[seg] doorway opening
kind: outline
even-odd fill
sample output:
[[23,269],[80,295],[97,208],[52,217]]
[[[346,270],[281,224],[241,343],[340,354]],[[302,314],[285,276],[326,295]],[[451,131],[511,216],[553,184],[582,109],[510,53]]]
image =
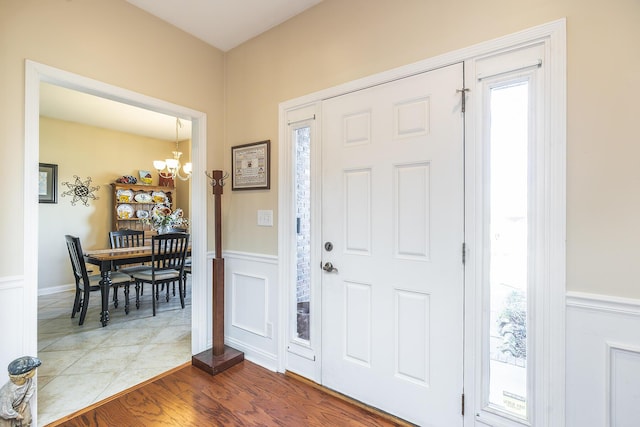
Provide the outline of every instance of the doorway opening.
[[[71,306],[75,292],[67,251],[60,249],[63,236],[67,234],[78,237],[83,251],[109,248],[109,230],[146,228],[139,218],[151,207],[131,200],[117,208],[135,209],[133,217],[118,222],[114,209],[115,189],[110,186],[118,177],[125,174],[135,179],[139,190],[159,190],[173,197],[163,202],[173,210],[180,208],[189,217],[190,181],[174,180],[171,186],[141,187],[145,172],[139,173],[140,168],[149,169],[154,158],[163,158],[175,150],[174,117],[43,82],[40,92],[40,162],[57,164],[59,182],[70,181],[72,173],[83,177],[90,176],[94,185],[96,197],[86,204],[79,202],[75,204],[67,197],[60,197],[57,204],[39,204],[38,311],[38,356],[43,363],[38,375],[38,415],[41,424],[47,424],[191,360],[191,277],[187,276],[188,284],[184,310],[180,307],[175,296],[161,303],[156,317],[152,316],[150,291],[141,295],[140,307],[125,313],[123,287],[110,290],[111,299],[118,298],[120,304],[111,303],[109,326],[104,330],[99,322],[100,292],[93,292],[87,302],[88,312],[83,326],[78,324],[78,314],[70,318]],[[180,149],[190,157],[191,121],[183,119]],[[121,357],[140,367],[133,372],[123,368]],[[99,274],[98,267],[89,266],[91,276]],[[147,358],[150,353],[162,354],[151,361]],[[104,353],[107,340],[109,351]],[[95,364],[97,356],[101,363]]]
[[[190,323],[194,325],[211,325],[210,318],[207,314],[211,296],[207,285],[206,243],[207,229],[206,212],[207,188],[205,176],[203,172],[206,168],[206,115],[201,112],[153,98],[48,66],[27,60],[26,65],[25,90],[25,168],[24,193],[34,197],[25,197],[24,258],[32,266],[38,264],[38,255],[39,215],[37,191],[38,185],[40,98],[40,83],[45,82],[173,116],[187,118],[192,121],[192,154],[194,174],[191,179],[191,208],[192,230],[199,230],[191,235],[192,259],[193,268],[191,289],[194,303],[192,307]],[[27,285],[24,292],[25,304],[25,348],[31,354],[37,354],[38,344],[37,332],[38,282],[38,273],[36,268],[25,268],[24,280]],[[195,354],[207,348],[207,339],[212,335],[207,326],[201,328],[193,327],[191,334],[191,353]]]

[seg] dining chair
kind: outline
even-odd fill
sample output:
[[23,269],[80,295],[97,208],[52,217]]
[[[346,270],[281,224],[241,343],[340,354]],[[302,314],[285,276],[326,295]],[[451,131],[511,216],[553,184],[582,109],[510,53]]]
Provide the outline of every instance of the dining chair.
[[[110,245],[111,249],[122,248],[127,248],[144,246],[144,231],[140,230],[131,230],[127,229],[125,230],[109,231]],[[131,275],[135,272],[147,269],[149,267],[143,263],[144,264],[135,264],[124,266],[119,266],[117,270],[123,273]]]
[[[83,325],[86,315],[89,302],[90,293],[94,291],[100,290],[101,274],[90,275],[88,274],[79,237],[69,235],[65,235],[66,243],[76,284],[76,290],[71,317],[74,318],[77,312],[81,311],[79,325]],[[116,272],[110,272],[111,283],[111,287],[115,289],[121,285],[129,286],[132,281],[131,277],[127,274]],[[114,307],[118,308],[118,302],[116,298],[114,301]]]
[[[184,280],[183,293],[186,297],[187,274],[191,274],[191,268],[192,264],[190,255],[185,257],[183,272],[183,282]],[[169,232],[176,233],[188,233],[188,229],[179,227],[173,227],[169,229]],[[174,297],[175,295],[175,281],[172,285],[172,291]]]
[[[187,257],[185,260],[183,271],[183,279],[184,285],[182,291],[184,296],[186,297],[187,277],[187,275],[192,273],[192,266],[191,257]],[[173,293],[175,297],[175,288]]]
[[[122,230],[110,231],[109,234],[110,246],[112,249],[121,248],[137,247],[144,246],[144,230],[139,230],[124,229]],[[131,276],[134,272],[143,270],[149,267],[143,264],[134,264],[117,267],[117,271],[127,274]],[[118,300],[118,294],[117,296],[118,289],[114,288],[114,301]],[[143,288],[139,291],[143,294]]]
[[180,297],[181,307],[185,307],[185,298],[184,263],[188,247],[189,233],[167,233],[153,236],[152,235],[151,244],[152,255],[151,264],[146,270],[135,272],[132,276],[136,282],[136,307],[139,308],[140,302],[138,289],[144,283],[150,283],[152,286],[152,296],[153,316],[156,316],[156,302],[159,298],[159,288],[162,284],[166,289],[166,301],[169,302],[169,284],[178,281],[178,288]]
[[109,232],[110,243],[111,249],[118,248],[122,248],[144,246],[144,231],[140,230],[123,229]]
[[[183,291],[186,296],[186,275],[191,273],[191,257],[187,256],[185,259],[184,268],[184,287]],[[170,233],[188,233],[188,229],[181,227],[172,227],[168,229]],[[175,281],[172,288],[173,296],[175,296]]]

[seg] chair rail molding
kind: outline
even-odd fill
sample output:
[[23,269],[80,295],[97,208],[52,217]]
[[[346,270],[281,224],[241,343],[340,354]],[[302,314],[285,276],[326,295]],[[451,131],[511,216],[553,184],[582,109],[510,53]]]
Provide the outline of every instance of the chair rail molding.
[[229,250],[222,251],[225,258],[231,258],[241,260],[271,264],[278,264],[278,257],[274,255],[252,253],[239,251]]
[[22,288],[24,285],[24,276],[6,276],[4,277],[0,277],[0,291],[17,288]]
[[636,299],[600,294],[596,294],[573,291],[569,291],[566,295],[566,303],[567,307],[571,307],[616,313],[621,314],[628,314],[640,316],[640,299]]

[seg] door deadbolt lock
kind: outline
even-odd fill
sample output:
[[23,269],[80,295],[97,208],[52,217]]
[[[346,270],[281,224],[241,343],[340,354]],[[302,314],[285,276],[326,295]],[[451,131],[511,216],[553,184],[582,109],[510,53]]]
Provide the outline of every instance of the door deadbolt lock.
[[325,250],[329,252],[332,251],[333,247],[333,244],[330,242],[326,242],[324,246]]

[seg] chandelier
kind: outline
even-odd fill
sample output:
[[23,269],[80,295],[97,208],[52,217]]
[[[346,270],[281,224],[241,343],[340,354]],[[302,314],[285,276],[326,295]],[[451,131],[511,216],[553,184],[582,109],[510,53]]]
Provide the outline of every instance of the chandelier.
[[[182,166],[180,160],[182,153],[179,151],[178,130],[182,125],[179,118],[176,118],[176,150],[172,152],[173,158],[162,160],[154,160],[153,163],[154,167],[162,178],[167,179],[171,179],[178,178],[184,181],[188,180],[191,176],[192,172],[192,163],[188,162]],[[181,168],[185,175],[184,177],[180,172]]]

